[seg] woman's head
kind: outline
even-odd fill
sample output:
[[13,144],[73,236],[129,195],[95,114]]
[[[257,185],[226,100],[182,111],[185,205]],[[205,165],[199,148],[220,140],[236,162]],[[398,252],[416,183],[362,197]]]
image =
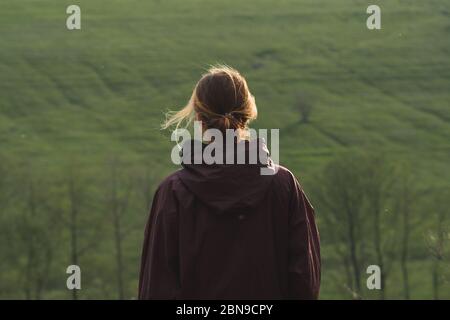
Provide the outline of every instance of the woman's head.
[[210,68],[201,78],[196,85],[193,91],[191,98],[186,106],[181,110],[169,116],[162,128],[167,128],[173,125],[180,126],[182,122],[188,123],[194,119],[202,122],[204,129],[216,128],[223,132],[227,129],[239,130],[245,132],[250,121],[256,118],[257,114],[257,110],[254,98],[250,92],[245,78],[235,69],[225,66],[216,66]]

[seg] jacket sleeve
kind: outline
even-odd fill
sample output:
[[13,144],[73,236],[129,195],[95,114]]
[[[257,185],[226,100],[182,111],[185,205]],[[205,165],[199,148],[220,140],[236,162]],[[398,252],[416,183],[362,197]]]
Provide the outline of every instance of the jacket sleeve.
[[291,194],[290,207],[289,230],[289,263],[288,267],[289,277],[289,295],[288,299],[318,299],[320,284],[321,271],[320,250],[320,243],[318,230],[315,221],[314,210],[302,189],[297,180],[293,176],[294,184],[294,189]]
[[141,262],[138,299],[176,299],[179,291],[178,248],[178,219],[176,202],[172,190],[166,186],[160,186],[155,194],[149,216],[145,231]]

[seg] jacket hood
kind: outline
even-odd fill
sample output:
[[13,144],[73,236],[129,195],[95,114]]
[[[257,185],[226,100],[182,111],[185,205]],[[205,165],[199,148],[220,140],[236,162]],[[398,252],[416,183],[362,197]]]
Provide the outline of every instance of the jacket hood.
[[[258,205],[265,196],[273,179],[274,175],[261,175],[261,168],[271,169],[275,167],[269,156],[269,152],[263,139],[255,139],[257,140],[235,142],[233,145],[234,149],[227,150],[224,144],[222,148],[210,148],[214,146],[191,140],[183,144],[181,155],[183,169],[179,171],[179,177],[184,186],[202,202],[213,209],[218,214],[243,211]],[[202,155],[209,154],[215,155],[217,151],[218,159],[223,159],[213,163],[206,161]],[[235,161],[230,163],[230,158]]]

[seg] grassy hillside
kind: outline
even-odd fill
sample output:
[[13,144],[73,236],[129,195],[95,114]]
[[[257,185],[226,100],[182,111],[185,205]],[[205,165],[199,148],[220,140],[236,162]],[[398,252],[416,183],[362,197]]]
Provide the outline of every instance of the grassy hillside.
[[[176,168],[170,161],[171,141],[159,128],[165,110],[178,108],[184,105],[200,75],[209,64],[220,62],[236,67],[246,76],[259,108],[259,118],[253,125],[258,128],[280,128],[281,146],[281,163],[289,167],[301,180],[307,192],[328,161],[349,150],[379,150],[397,161],[410,161],[418,180],[418,189],[449,188],[450,132],[450,2],[443,0],[413,1],[375,1],[382,9],[382,31],[369,31],[366,27],[366,8],[371,2],[356,0],[335,1],[329,0],[248,0],[214,1],[200,0],[106,1],[80,0],[75,2],[81,7],[82,30],[68,31],[65,24],[67,6],[74,1],[38,0],[7,1],[0,3],[0,153],[12,163],[24,163],[34,172],[51,177],[74,161],[86,169],[88,178],[94,181],[90,194],[93,199],[101,196],[106,161],[118,156],[128,167],[147,167],[153,189],[160,179]],[[133,297],[145,211],[132,215],[137,222],[134,235],[127,240],[129,270],[126,297]],[[425,269],[429,263],[420,256],[412,263],[415,298],[431,298],[431,283]],[[85,258],[90,267],[91,286],[99,288],[108,281],[99,275],[106,264],[110,242],[105,239],[103,259],[92,253]],[[306,92],[314,105],[310,123],[300,123],[298,114],[293,110],[297,92]],[[322,298],[345,298],[349,297],[332,284],[335,276],[325,257]],[[64,282],[53,281],[44,297],[69,297]],[[105,297],[105,291],[86,287],[81,296],[87,298]],[[393,280],[392,297],[401,298],[400,285]],[[12,291],[4,289],[3,297],[23,295]],[[329,243],[323,242],[325,254]],[[66,261],[63,252],[60,261]]]

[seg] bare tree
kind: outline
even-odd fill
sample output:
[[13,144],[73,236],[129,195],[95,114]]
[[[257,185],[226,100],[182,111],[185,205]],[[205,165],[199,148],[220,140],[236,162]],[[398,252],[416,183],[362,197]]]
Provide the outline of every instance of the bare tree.
[[123,300],[125,296],[124,279],[125,269],[123,253],[123,243],[124,239],[129,232],[132,226],[128,225],[124,225],[124,216],[127,211],[132,190],[132,177],[125,174],[124,178],[119,170],[121,166],[117,158],[113,158],[110,163],[110,167],[109,194],[108,201],[113,224],[113,229],[114,247],[116,259],[116,273],[117,277],[118,299]]
[[347,284],[342,286],[352,293],[352,297],[362,298],[362,274],[366,267],[366,262],[370,260],[370,264],[377,264],[381,270],[381,283],[380,298],[384,299],[386,295],[386,282],[392,262],[397,250],[395,227],[397,223],[396,215],[392,214],[390,194],[395,180],[391,166],[379,153],[362,154],[358,153],[350,153],[339,156],[328,164],[321,179],[318,183],[320,188],[314,193],[319,195],[319,204],[323,206],[321,219],[325,225],[325,236],[332,238],[335,253],[339,255],[347,275]]
[[7,272],[13,268],[11,266],[17,266],[18,256],[14,249],[15,240],[17,235],[11,228],[10,226],[13,222],[15,218],[10,213],[10,206],[13,201],[20,193],[13,191],[11,187],[11,164],[4,155],[0,153],[0,260],[0,293],[7,292],[12,281],[10,279]]
[[[23,276],[23,286],[24,294],[26,299],[41,299],[51,273],[51,268],[55,251],[58,244],[59,230],[57,227],[58,223],[53,211],[49,209],[50,197],[48,189],[48,184],[41,178],[37,178],[30,174],[26,174],[22,181],[21,186],[25,187],[20,194],[22,198],[20,202],[22,206],[21,212],[17,217],[14,224],[14,230],[18,237],[18,244],[17,251],[24,253],[22,261],[17,264]],[[51,224],[52,228],[48,227]]]
[[347,285],[353,297],[360,296],[362,288],[361,281],[361,275],[364,246],[364,234],[363,203],[363,187],[357,159],[351,156],[343,156],[332,161],[325,170],[323,178],[321,182],[320,201],[325,207],[324,221],[327,225],[327,231],[332,230],[336,242],[344,244],[344,250],[339,250],[341,258],[350,269],[352,276],[352,281]]
[[313,109],[313,105],[311,102],[309,97],[304,93],[298,93],[296,97],[295,108],[295,109],[300,115],[300,122],[305,123],[309,122],[310,116]]
[[[75,181],[73,169],[69,172],[68,183],[69,213],[69,219],[67,224],[70,235],[70,250],[71,264],[75,265],[79,265],[78,232],[79,207],[81,203],[81,196],[80,191]],[[77,290],[72,290],[72,299],[77,301],[78,297]]]
[[[66,178],[65,182],[66,186],[67,208],[67,214],[60,215],[60,219],[68,231],[69,239],[70,264],[80,266],[80,258],[90,250],[98,246],[100,242],[97,236],[101,228],[93,226],[99,222],[94,214],[87,215],[83,214],[88,208],[90,204],[87,198],[87,189],[89,184],[85,180],[84,174],[78,165],[72,162],[66,170]],[[72,290],[72,300],[78,300],[78,290]]]
[[[140,190],[140,195],[142,199],[145,210],[149,211],[153,200],[154,189],[158,182],[159,178],[156,173],[160,171],[153,166],[151,169],[147,167],[141,168],[136,174],[137,178],[136,181],[137,189]],[[143,216],[146,218],[148,216]]]
[[380,267],[381,273],[381,282],[380,299],[385,299],[387,292],[387,286],[386,286],[392,259],[388,259],[390,255],[394,256],[396,253],[396,248],[395,243],[396,237],[391,235],[387,230],[393,229],[397,222],[396,215],[390,214],[390,205],[389,196],[393,190],[394,174],[393,170],[384,157],[382,152],[374,152],[365,155],[361,160],[361,164],[364,169],[363,173],[364,185],[364,198],[367,199],[367,212],[371,215],[374,253],[376,264]]
[[409,274],[408,266],[410,237],[412,230],[411,216],[414,204],[414,200],[417,196],[415,192],[412,188],[413,182],[413,178],[410,172],[408,165],[402,164],[402,166],[398,172],[397,187],[395,194],[394,208],[395,212],[399,214],[401,218],[401,233],[400,265],[402,274],[404,298],[408,300],[410,297]]
[[445,204],[444,199],[441,194],[438,194],[437,207],[436,218],[436,222],[434,230],[429,231],[426,239],[428,247],[430,253],[433,258],[432,272],[432,276],[433,298],[437,301],[440,297],[441,267],[441,265],[444,260],[445,255],[446,243],[450,238],[450,231],[446,224],[446,218],[448,214],[448,207],[443,204]]

